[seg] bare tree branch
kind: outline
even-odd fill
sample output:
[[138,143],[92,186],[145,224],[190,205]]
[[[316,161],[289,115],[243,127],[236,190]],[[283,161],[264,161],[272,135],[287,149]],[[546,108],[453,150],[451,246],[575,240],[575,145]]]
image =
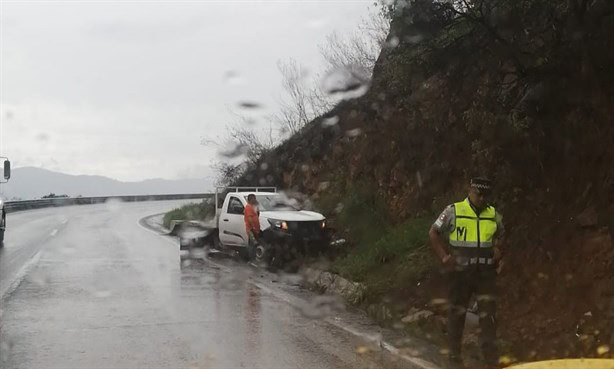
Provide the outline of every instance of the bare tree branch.
[[285,93],[285,98],[280,99],[279,103],[280,107],[279,111],[273,117],[283,132],[292,134],[296,133],[316,117],[326,112],[332,108],[332,104],[314,82],[307,79],[307,72],[295,60],[291,59],[286,62],[278,62],[278,68],[282,75],[282,83]]

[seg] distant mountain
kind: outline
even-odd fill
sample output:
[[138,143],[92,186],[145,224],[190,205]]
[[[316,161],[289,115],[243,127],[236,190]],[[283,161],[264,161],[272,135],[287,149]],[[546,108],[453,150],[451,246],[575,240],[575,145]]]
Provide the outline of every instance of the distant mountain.
[[51,193],[58,195],[65,194],[72,197],[79,196],[106,196],[129,195],[172,194],[191,193],[201,193],[210,192],[213,186],[211,179],[191,179],[179,180],[151,179],[138,182],[123,182],[103,176],[75,175],[70,175],[39,168],[30,167],[14,168],[9,183],[1,185],[0,192],[5,199],[36,199]]

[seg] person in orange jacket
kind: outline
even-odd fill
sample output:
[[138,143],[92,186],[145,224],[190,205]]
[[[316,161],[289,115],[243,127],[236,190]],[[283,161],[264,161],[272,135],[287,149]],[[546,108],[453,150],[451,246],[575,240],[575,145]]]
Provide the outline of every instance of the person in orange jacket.
[[260,222],[259,217],[260,213],[258,209],[258,202],[254,194],[250,194],[247,198],[247,204],[244,210],[244,219],[246,227],[246,231],[248,236],[248,255],[250,259],[254,259],[256,246],[258,245],[261,232],[260,226]]

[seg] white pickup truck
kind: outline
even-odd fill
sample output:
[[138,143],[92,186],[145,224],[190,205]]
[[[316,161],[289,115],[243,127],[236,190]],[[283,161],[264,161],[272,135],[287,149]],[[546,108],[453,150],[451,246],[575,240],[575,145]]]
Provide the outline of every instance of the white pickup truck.
[[[247,249],[249,242],[244,219],[244,212],[248,195],[254,194],[258,202],[259,217],[262,234],[260,241],[256,247],[253,254],[257,260],[269,263],[275,259],[279,262],[301,255],[322,251],[329,243],[329,234],[326,224],[326,220],[323,215],[312,211],[300,210],[296,204],[274,188],[252,187],[221,187],[216,189],[215,200],[216,214],[214,228],[209,230],[207,238],[214,248],[221,250],[235,250],[247,260],[249,255]],[[223,203],[219,201],[225,195]]]
[[[6,230],[6,212],[2,198],[0,196],[0,247],[3,247],[5,228]],[[0,160],[4,160],[4,180],[0,180],[0,183],[6,183],[10,178],[11,168],[10,161],[4,157],[0,157]]]

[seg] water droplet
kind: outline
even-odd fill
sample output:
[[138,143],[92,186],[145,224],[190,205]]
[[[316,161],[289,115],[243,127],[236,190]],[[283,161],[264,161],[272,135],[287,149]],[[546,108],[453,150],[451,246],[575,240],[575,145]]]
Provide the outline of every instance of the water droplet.
[[204,247],[202,248],[191,248],[189,251],[190,258],[195,259],[205,259],[207,255],[207,251]]
[[304,164],[301,166],[301,170],[304,172],[308,171],[310,169],[309,165]]
[[425,36],[417,34],[419,35],[409,35],[404,37],[404,40],[411,44],[415,44],[419,43],[424,40],[424,37]]
[[597,354],[601,356],[606,354],[610,352],[610,347],[607,345],[602,345],[597,348]]
[[122,206],[122,200],[118,198],[108,198],[105,202],[105,207],[107,211],[116,212],[120,210]]
[[356,347],[356,353],[360,355],[362,355],[367,353],[371,350],[366,346],[360,345]]
[[284,126],[280,128],[280,134],[283,136],[289,135],[290,131],[290,129],[288,127]]
[[328,72],[325,76],[322,82],[322,89],[328,94],[337,96],[343,99],[350,99],[359,97],[365,94],[368,89],[368,78],[348,68],[335,68]]
[[299,274],[281,273],[281,281],[286,284],[294,286],[298,286],[302,284],[303,280],[303,276]]
[[245,282],[249,278],[249,274],[242,271],[238,271],[233,273],[223,274],[218,281],[219,288],[227,290],[237,290],[242,288]]
[[37,134],[36,134],[35,138],[39,141],[43,142],[47,142],[51,139],[50,138],[49,134],[42,132]]
[[317,29],[322,27],[327,23],[326,20],[319,18],[315,18],[317,19],[312,19],[306,22],[305,25],[306,27],[311,28]]
[[239,107],[245,109],[257,109],[262,108],[262,105],[256,102],[250,101],[242,101],[238,103],[238,105]]
[[238,72],[234,71],[230,70],[232,71],[227,71],[224,75],[224,80],[229,84],[233,85],[237,85],[244,84],[244,80],[243,80]]
[[393,323],[392,327],[397,330],[401,330],[405,328],[405,324],[402,322],[397,322]]
[[423,353],[422,350],[415,348],[408,348],[407,347],[406,352],[409,356],[418,357]]
[[362,129],[358,128],[357,128],[350,130],[346,131],[346,136],[351,137],[355,137],[359,136],[362,132]]
[[95,297],[100,298],[106,298],[110,296],[111,296],[111,292],[107,290],[103,290],[99,291],[96,291],[94,294]]
[[514,361],[512,357],[508,355],[502,355],[504,356],[500,356],[499,360],[499,364],[504,365],[508,365],[512,363]]
[[391,48],[393,48],[397,47],[400,43],[400,41],[398,37],[394,36],[387,42],[387,46]]
[[331,127],[336,125],[339,121],[339,117],[337,116],[331,116],[333,117],[329,117],[322,120],[322,127]]
[[30,281],[35,284],[42,287],[49,283],[49,279],[47,275],[41,271],[35,271],[31,273],[30,277]]
[[301,308],[301,312],[306,316],[313,319],[320,319],[329,316],[336,312],[340,312],[344,310],[345,306],[343,301],[341,297],[337,296],[317,296]]
[[266,171],[268,168],[268,163],[263,163],[260,165],[260,169],[264,171]]
[[228,158],[236,158],[247,154],[249,149],[250,148],[246,145],[242,143],[231,143],[227,147],[220,150],[218,152],[219,155]]
[[344,208],[344,204],[342,203],[338,203],[335,208],[335,212],[337,213],[341,213],[342,212]]
[[60,249],[60,251],[62,254],[69,255],[75,254],[77,251],[75,247],[71,246],[65,246]]

